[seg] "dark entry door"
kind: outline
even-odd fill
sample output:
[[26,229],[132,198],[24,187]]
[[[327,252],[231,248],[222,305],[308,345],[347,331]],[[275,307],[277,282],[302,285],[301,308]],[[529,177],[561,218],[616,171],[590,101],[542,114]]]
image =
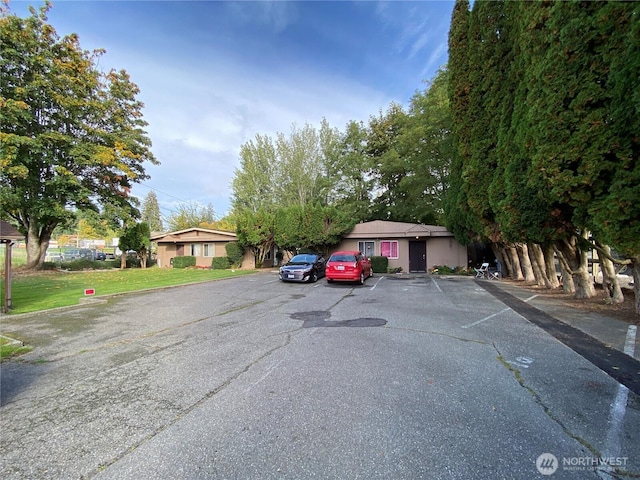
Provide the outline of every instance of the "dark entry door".
[[409,268],[410,272],[426,272],[426,241],[409,241]]

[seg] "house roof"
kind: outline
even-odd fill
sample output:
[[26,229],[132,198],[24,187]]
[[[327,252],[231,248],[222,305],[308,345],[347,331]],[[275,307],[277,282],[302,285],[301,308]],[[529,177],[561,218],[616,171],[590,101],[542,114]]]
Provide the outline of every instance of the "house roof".
[[440,226],[410,223],[376,220],[375,221],[360,223],[355,226],[352,231],[344,236],[346,238],[400,238],[423,237],[448,237],[454,235],[444,227]]
[[213,241],[235,241],[237,238],[235,233],[231,232],[194,227],[189,229],[152,235],[150,236],[150,240],[154,242],[163,243],[202,242]]
[[20,240],[24,240],[24,236],[16,229],[6,221],[0,221],[0,243],[8,243],[14,241]]

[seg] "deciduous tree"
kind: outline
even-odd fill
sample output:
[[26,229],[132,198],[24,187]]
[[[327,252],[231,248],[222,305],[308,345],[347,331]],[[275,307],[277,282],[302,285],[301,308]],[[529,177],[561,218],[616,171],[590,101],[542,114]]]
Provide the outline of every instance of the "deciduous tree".
[[127,251],[135,251],[140,261],[142,268],[146,268],[146,263],[150,241],[150,232],[148,224],[144,222],[128,225],[124,230],[119,239],[119,248],[122,252],[121,259],[121,269],[125,269],[126,265]]
[[96,63],[104,52],[100,50],[89,52],[82,49],[77,35],[71,34],[60,38],[53,27],[47,23],[47,13],[51,5],[47,3],[38,11],[32,8],[30,18],[20,18],[5,9],[0,15],[0,101],[3,112],[0,118],[0,201],[5,215],[13,220],[27,239],[27,268],[42,268],[47,248],[54,228],[72,221],[77,211],[88,209],[98,210],[100,204],[109,204],[133,210],[138,205],[130,193],[132,184],[148,178],[143,166],[145,162],[157,163],[150,149],[151,143],[143,129],[147,125],[142,116],[143,104],[135,98],[140,92],[125,71],[100,72]]

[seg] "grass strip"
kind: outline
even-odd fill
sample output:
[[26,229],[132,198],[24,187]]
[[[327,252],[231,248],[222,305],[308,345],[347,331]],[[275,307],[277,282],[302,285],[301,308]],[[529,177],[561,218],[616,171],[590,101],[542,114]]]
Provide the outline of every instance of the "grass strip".
[[[12,309],[9,314],[27,313],[78,304],[86,289],[95,289],[95,296],[118,294],[154,288],[173,286],[209,281],[255,273],[255,270],[222,270],[149,268],[147,269],[103,270],[76,272],[45,272],[34,274],[18,274],[13,276],[12,285]],[[4,290],[4,282],[0,282]]]

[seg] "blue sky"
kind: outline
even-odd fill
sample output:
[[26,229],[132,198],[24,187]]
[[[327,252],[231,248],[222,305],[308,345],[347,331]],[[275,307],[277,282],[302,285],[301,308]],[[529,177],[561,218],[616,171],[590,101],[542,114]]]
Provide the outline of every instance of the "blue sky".
[[[231,184],[242,144],[260,134],[274,137],[278,132],[289,133],[293,124],[318,126],[322,118],[342,131],[349,120],[365,121],[387,108],[392,101],[406,106],[414,93],[425,88],[425,84],[447,60],[447,37],[454,1],[375,2],[371,1],[343,2],[277,1],[273,2],[181,1],[55,1],[48,20],[61,36],[76,32],[84,49],[104,48],[107,52],[100,60],[100,69],[125,69],[141,90],[139,99],[145,103],[144,115],[159,166],[146,165],[150,178],[132,192],[142,200],[152,188],[157,194],[163,216],[169,216],[180,202],[211,203],[219,217],[230,209]],[[40,2],[11,1],[10,10],[24,17],[29,4],[39,7]]]

